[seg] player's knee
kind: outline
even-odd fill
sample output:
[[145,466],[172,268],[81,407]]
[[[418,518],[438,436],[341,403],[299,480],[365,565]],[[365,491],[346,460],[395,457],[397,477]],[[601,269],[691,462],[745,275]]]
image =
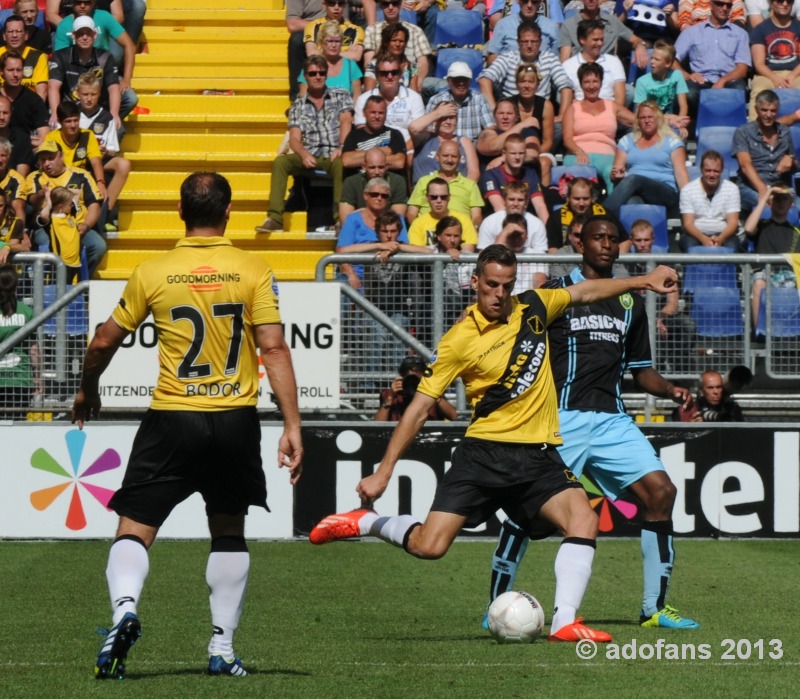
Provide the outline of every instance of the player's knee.
[[645,504],[647,511],[669,514],[672,510],[677,494],[677,488],[667,477],[649,488]]
[[412,555],[418,558],[428,560],[436,560],[442,558],[449,548],[450,542],[440,537],[431,536],[425,531],[422,525],[412,531],[405,546],[406,550]]

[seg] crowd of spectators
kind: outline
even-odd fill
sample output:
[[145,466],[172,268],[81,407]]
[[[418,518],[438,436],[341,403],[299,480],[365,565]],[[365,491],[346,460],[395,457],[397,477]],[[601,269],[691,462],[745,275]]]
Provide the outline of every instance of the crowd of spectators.
[[[789,128],[799,116],[777,117],[781,90],[800,85],[800,24],[790,1],[777,0],[746,7],[728,0],[691,0],[637,4],[621,0],[616,3],[521,0],[475,6],[471,3],[372,1],[349,7],[349,0],[289,0],[286,13],[292,106],[289,113],[290,152],[279,157],[297,160],[291,174],[319,168],[331,171],[338,210],[339,180],[363,165],[363,152],[378,146],[386,151],[389,171],[405,179],[410,198],[406,215],[410,224],[425,202],[426,177],[442,177],[450,183],[453,211],[469,214],[477,227],[484,216],[503,208],[503,186],[523,178],[530,190],[530,212],[546,225],[550,216],[561,216],[569,174],[553,181],[553,165],[589,165],[594,200],[615,215],[624,203],[652,203],[664,206],[670,218],[683,217],[683,239],[700,246],[744,242],[743,227],[728,231],[728,215],[735,213],[740,224],[769,188],[781,182],[789,186],[797,165]],[[700,93],[723,88],[747,91],[750,121],[741,125],[728,152],[706,162],[718,165],[727,156],[735,157],[736,169],[722,172],[714,187],[708,176],[689,178],[686,142],[693,137]],[[477,13],[485,6],[480,63],[460,59],[437,71],[437,54],[451,45],[437,45],[436,26],[463,12]],[[267,219],[258,230],[282,230],[281,200],[287,181],[274,177]],[[724,206],[703,229],[697,210],[697,189]],[[511,158],[507,145],[523,138],[524,162],[515,166],[517,145]],[[549,247],[555,251],[567,244],[566,229]],[[313,95],[306,74],[311,64],[317,74]],[[472,186],[461,181],[479,183],[480,203]],[[727,183],[735,184],[740,200],[732,196]],[[451,150],[459,157],[454,170]],[[344,161],[341,174],[335,161]]]
[[[669,239],[669,252],[689,251],[698,246],[776,252],[795,251],[799,237],[790,212],[796,200],[793,176],[799,170],[791,127],[800,120],[800,111],[780,110],[781,97],[800,85],[800,8],[785,0],[642,0],[599,1],[519,0],[489,3],[383,0],[287,0],[290,69],[288,128],[291,151],[275,159],[267,218],[256,230],[272,233],[283,229],[282,210],[288,176],[323,169],[333,177],[332,229],[341,232],[337,252],[350,249],[345,235],[357,229],[359,243],[380,242],[374,223],[382,206],[405,218],[399,229],[401,245],[408,224],[408,243],[443,252],[437,226],[446,218],[458,222],[461,251],[477,250],[498,241],[520,252],[573,252],[574,235],[588,215],[606,213],[619,218],[626,203],[661,205],[667,218],[680,221],[680,232]],[[741,118],[727,145],[703,148],[693,163],[699,104],[721,89],[740,94]],[[460,43],[474,50],[445,65],[440,61],[452,44],[438,44],[437,25],[464,21],[467,13],[482,30],[483,44]],[[563,264],[536,265],[519,276],[536,287]],[[658,317],[665,333],[680,320],[669,306]],[[630,231],[622,227],[620,251],[631,252]],[[755,294],[767,283],[756,275]]]
[[105,255],[107,233],[118,229],[116,205],[130,171],[130,163],[120,152],[120,140],[124,132],[123,121],[139,101],[131,85],[137,48],[146,9],[145,0],[48,0],[43,12],[37,0],[16,0],[12,13],[7,15],[2,25],[3,44],[0,48],[0,181],[8,211],[13,211],[23,232],[4,227],[0,242],[8,243],[10,251],[49,250],[61,255],[74,277],[79,270],[83,253],[89,277],[93,275]]

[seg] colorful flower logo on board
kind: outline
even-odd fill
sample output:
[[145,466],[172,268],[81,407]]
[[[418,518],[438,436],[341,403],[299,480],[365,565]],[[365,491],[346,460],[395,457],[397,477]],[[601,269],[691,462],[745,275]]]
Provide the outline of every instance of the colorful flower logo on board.
[[80,492],[79,485],[98,501],[102,506],[108,509],[108,502],[115,491],[86,481],[89,477],[118,468],[121,464],[120,454],[111,448],[107,449],[86,468],[79,473],[86,440],[86,433],[75,428],[64,435],[71,469],[64,468],[59,461],[43,448],[36,449],[31,456],[30,463],[32,467],[68,479],[63,483],[32,492],[29,498],[33,507],[40,511],[48,509],[63,493],[71,488],[70,502],[65,523],[68,529],[78,531],[84,528],[87,523]]
[[598,512],[599,520],[599,528],[600,532],[608,533],[614,530],[614,519],[612,507],[628,520],[632,520],[636,516],[638,509],[636,504],[621,499],[613,500],[609,499],[595,483],[584,474],[579,479],[586,491],[590,502],[590,506]]

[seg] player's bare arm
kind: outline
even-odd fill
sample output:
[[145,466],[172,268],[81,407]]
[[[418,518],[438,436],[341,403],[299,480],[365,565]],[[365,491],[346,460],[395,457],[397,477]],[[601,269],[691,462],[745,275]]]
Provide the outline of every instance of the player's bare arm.
[[284,419],[284,430],[279,442],[278,466],[289,468],[291,485],[296,484],[302,473],[303,448],[300,430],[301,421],[297,401],[297,388],[289,349],[285,341],[281,326],[277,324],[255,326],[255,337],[270,384]]
[[362,501],[366,507],[371,507],[372,503],[382,495],[387,486],[397,462],[416,436],[428,418],[430,412],[437,400],[418,391],[399,422],[392,435],[384,456],[375,473],[361,480],[356,489]]
[[631,291],[642,290],[649,290],[663,294],[677,292],[678,275],[673,268],[661,265],[646,275],[617,279],[589,279],[568,287],[572,300],[570,306],[586,305],[618,296]]
[[693,401],[690,391],[686,387],[676,386],[666,379],[652,367],[643,367],[645,368],[632,369],[633,376],[638,386],[651,395],[668,398],[680,405],[683,409],[687,409],[691,406]]
[[72,408],[72,423],[77,423],[80,429],[83,429],[84,423],[98,416],[101,406],[101,402],[99,394],[99,380],[129,332],[119,326],[113,319],[109,318],[103,325],[98,328],[86,353],[80,386]]

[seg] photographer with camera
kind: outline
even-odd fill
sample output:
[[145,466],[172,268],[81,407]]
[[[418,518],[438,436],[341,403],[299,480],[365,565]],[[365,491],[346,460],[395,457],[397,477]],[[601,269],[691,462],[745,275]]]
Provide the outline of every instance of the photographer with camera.
[[[373,419],[377,421],[399,421],[415,394],[419,383],[425,369],[425,362],[420,356],[407,356],[402,361],[399,367],[399,376],[393,380],[390,388],[381,390],[380,395],[380,406]],[[457,420],[457,409],[442,396],[430,411],[429,419],[436,420]]]

